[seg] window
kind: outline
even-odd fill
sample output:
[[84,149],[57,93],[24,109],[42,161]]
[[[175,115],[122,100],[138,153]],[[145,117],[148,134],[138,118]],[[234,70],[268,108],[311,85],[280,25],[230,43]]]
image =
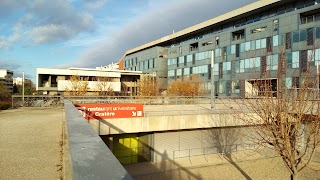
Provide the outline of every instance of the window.
[[314,42],[312,41],[314,41],[313,36],[313,28],[309,28],[308,30],[307,28],[307,45],[313,45]]
[[293,32],[292,33],[292,41],[293,43],[298,42],[299,42],[299,32],[297,31]]
[[256,40],[255,46],[256,45],[255,49],[260,49],[261,47],[261,40],[260,39]]
[[297,52],[288,53],[287,55],[287,59],[288,63],[287,64],[288,68],[299,68],[299,51],[295,51]]
[[290,49],[291,47],[291,33],[289,32],[290,33],[286,33],[285,43],[286,49]]
[[292,88],[292,77],[286,77],[286,88]]
[[182,77],[182,69],[177,69],[176,72],[176,78],[178,78]]
[[169,58],[168,61],[168,66],[176,64],[176,58]]
[[246,43],[244,42],[245,43],[241,43],[240,46],[240,52],[244,52],[245,51],[245,47]]
[[209,41],[202,43],[202,46],[206,46],[212,44],[212,41]]
[[149,65],[148,60],[142,62],[144,62],[144,70],[145,70],[149,69]]
[[315,49],[314,60],[315,60],[314,65],[317,65],[317,63],[319,67],[320,63],[320,49]]
[[236,57],[239,57],[240,53],[240,45],[238,44],[236,44]]
[[272,46],[271,37],[267,37],[266,39],[267,51],[267,52],[271,52],[272,50]]
[[301,14],[300,15],[301,24],[312,23],[310,22],[320,21],[320,14],[318,10],[317,9],[315,10],[310,11],[306,12],[305,12]]
[[245,51],[250,51],[251,46],[250,42],[245,42]]
[[232,32],[232,39],[233,41],[237,40],[244,39],[244,29],[238,31]]
[[239,64],[240,70],[240,72],[245,72],[245,60],[240,60],[240,66]]
[[[139,62],[139,69],[140,71],[144,70],[143,67],[143,62]],[[168,59],[168,61],[169,61],[169,60]]]
[[300,41],[306,41],[307,31],[305,30],[301,30],[300,33]]
[[187,62],[192,62],[192,55],[187,55]]
[[279,35],[274,35],[272,40],[273,42],[273,46],[278,46],[279,44]]
[[221,50],[222,49],[218,48],[216,49],[215,50],[215,57],[220,57],[221,55]]
[[266,44],[267,46],[266,42],[266,38],[262,39],[261,40],[261,48],[266,48],[267,47]]
[[178,58],[178,63],[180,64],[184,64],[184,56],[182,56]]
[[261,59],[261,64],[260,62],[261,66],[261,75],[264,75],[266,72],[266,68],[267,70],[266,66],[267,68],[266,56],[262,56]]
[[251,50],[255,50],[255,41],[250,41],[250,48]]
[[150,59],[149,62],[149,67],[150,69],[154,68],[153,61],[153,59]]
[[227,56],[227,47],[223,47],[222,50],[222,59],[225,60]]
[[279,35],[279,45],[284,45],[285,39],[283,34]]
[[266,66],[267,64],[266,70],[277,70],[278,68],[278,54],[274,54],[276,55],[271,55],[267,56],[266,62]]
[[184,76],[187,76],[187,78],[190,74],[190,68],[184,68]]
[[190,44],[190,51],[194,51],[198,49],[198,42],[196,43]]
[[278,19],[274,20],[273,21],[273,30],[276,31],[278,30]]
[[267,29],[266,25],[265,27],[261,27],[257,28],[251,30],[251,33],[256,33],[265,31]]
[[223,74],[227,75],[225,74],[231,74],[231,62],[223,62],[223,66],[222,64],[223,68]]
[[214,74],[215,76],[219,75],[219,63],[215,63],[214,66]]
[[308,61],[307,52],[308,51],[304,50],[300,52],[301,67],[301,71],[304,72],[306,72],[308,68]]
[[231,84],[231,89],[232,93],[240,93],[240,82],[238,81],[232,81]]
[[216,46],[219,46],[219,36],[216,36],[215,38]]
[[168,76],[170,79],[174,79],[175,74],[174,76],[174,70],[169,70],[168,72]]
[[222,78],[223,76],[223,63],[219,63],[219,78]]
[[231,45],[231,54],[235,54],[236,50],[236,45]]
[[320,38],[320,27],[316,27],[316,37],[317,39]]

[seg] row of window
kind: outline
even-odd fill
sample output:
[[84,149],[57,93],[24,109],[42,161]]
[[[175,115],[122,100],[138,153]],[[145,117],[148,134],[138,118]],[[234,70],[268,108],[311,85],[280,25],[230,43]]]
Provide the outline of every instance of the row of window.
[[[151,59],[139,62],[134,64],[135,63],[131,64],[130,65],[131,61],[132,60],[124,61],[126,62],[125,65],[125,69],[128,70],[137,71],[137,70],[141,71],[151,69],[156,68],[156,59],[154,58],[152,59]],[[135,62],[134,60],[133,62]],[[128,61],[128,65],[127,63]]]
[[204,51],[206,52],[201,52],[185,56],[181,56],[177,58],[169,58],[168,61],[168,66],[174,65],[178,65],[176,66],[179,67],[179,64],[183,64],[185,65],[190,62],[193,62],[194,65],[194,61],[199,61],[207,59],[211,59],[211,51]]
[[[279,63],[283,61],[286,62],[286,67],[292,69],[299,68],[301,65],[302,70],[306,68],[308,61],[312,67],[313,66],[320,65],[320,49],[302,51],[298,51],[287,53],[285,58],[281,59],[281,54],[276,54],[260,57],[250,58],[241,60],[233,61],[235,68],[235,73],[240,73],[249,72],[247,73],[256,72],[270,70],[278,70],[279,66],[282,66]],[[222,75],[231,74],[232,72],[232,62],[224,62],[220,63],[214,63],[214,75],[219,75],[222,79]]]
[[208,65],[201,65],[203,66],[199,66],[183,68],[173,70],[169,70],[168,73],[168,78],[173,79],[181,78],[183,76],[189,76],[191,74],[197,74],[201,76],[208,76],[209,72],[209,70],[210,66]]
[[[286,57],[282,59],[281,54],[276,54],[260,57],[251,58],[229,62],[214,63],[214,75],[219,76],[220,78],[224,75],[232,74],[232,64],[233,64],[235,73],[245,73],[260,72],[262,73],[266,71],[273,70],[277,70],[282,67],[281,61],[287,62],[283,65],[287,68],[292,69],[299,68],[301,65],[301,70],[304,71],[306,70],[308,63],[306,62],[310,62],[312,66],[320,65],[320,49],[315,49],[314,51],[310,50],[298,51],[286,53]],[[168,77],[173,79],[182,77],[183,76],[188,76],[191,74],[200,74],[201,76],[210,77],[209,72],[210,74],[210,65],[201,65],[203,66],[190,67],[182,68],[174,70],[168,70]]]
[[[297,10],[314,5],[320,4],[320,0],[300,0],[294,3],[287,3],[287,5],[286,6],[282,6],[277,9],[272,9],[257,13],[257,14],[249,16],[249,17],[238,20],[238,21],[222,25],[223,26],[218,26],[211,31],[205,32],[201,35],[197,35],[193,37],[188,37],[175,44],[172,44],[171,47],[172,47],[183,44],[187,42],[199,39],[205,37],[209,36],[214,35],[220,32],[228,29],[235,28],[249,24],[265,19],[269,18],[296,10]],[[303,23],[307,22],[307,20],[303,21],[301,17],[301,23]]]
[[[310,28],[306,30],[302,30],[274,36],[245,42],[238,44],[228,46],[221,48],[216,48],[214,51],[214,57],[221,57],[225,60],[228,55],[234,55],[239,58],[240,53],[257,50],[267,48],[267,52],[271,52],[273,47],[285,45],[287,49],[291,48],[291,43],[294,43],[303,41],[307,41],[307,45],[313,45],[313,40],[314,38],[320,39],[320,27],[316,27],[314,32],[314,28]],[[211,59],[211,51],[204,51],[206,52],[195,53],[193,58],[193,55],[181,56],[177,58],[168,58],[168,66],[177,64],[177,67],[179,67],[178,64],[185,64],[189,62],[193,62],[198,60]],[[314,36],[315,33],[315,37]]]
[[[307,45],[313,45],[313,41],[314,37],[313,28],[308,28],[310,29],[297,31],[290,33],[278,35],[274,35],[274,36],[256,40],[240,43],[240,45],[233,45],[215,49],[215,57],[220,57],[222,56],[224,60],[228,55],[232,55],[236,54],[236,57],[239,57],[239,53],[255,50],[267,48],[270,53],[273,47],[282,45],[286,44],[286,45],[288,50],[291,47],[291,41],[293,43],[304,41],[307,41]],[[316,27],[315,30],[315,38],[320,38],[320,27]],[[286,41],[286,36],[291,37],[287,40]],[[290,45],[287,45],[289,42],[290,44]]]

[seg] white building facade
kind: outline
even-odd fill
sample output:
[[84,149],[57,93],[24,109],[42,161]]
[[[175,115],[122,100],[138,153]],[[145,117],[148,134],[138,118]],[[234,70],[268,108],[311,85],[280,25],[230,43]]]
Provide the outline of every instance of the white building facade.
[[[72,91],[72,81],[70,78],[77,75],[79,83],[85,83],[87,87],[88,95],[97,95],[99,91],[106,91],[111,89],[117,94],[131,94],[136,93],[136,83],[139,78],[142,72],[138,71],[126,71],[106,69],[77,68],[61,69],[37,68],[36,90],[44,94],[49,95],[64,95],[68,91]],[[103,87],[101,88],[102,83]]]

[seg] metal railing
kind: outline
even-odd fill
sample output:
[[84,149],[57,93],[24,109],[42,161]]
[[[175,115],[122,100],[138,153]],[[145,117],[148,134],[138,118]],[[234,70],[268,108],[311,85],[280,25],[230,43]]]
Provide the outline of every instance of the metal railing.
[[256,144],[235,144],[233,145],[227,145],[218,147],[218,146],[207,147],[199,148],[187,149],[181,150],[177,150],[173,151],[173,160],[175,159],[189,157],[195,156],[199,156],[213,154],[223,154],[221,155],[233,153],[241,151],[252,150],[257,150],[260,146]]
[[18,95],[13,95],[12,98],[12,106],[13,108],[18,107],[50,107],[63,106],[63,97],[59,96],[53,96],[39,95],[33,96],[35,95],[24,95],[26,96]]

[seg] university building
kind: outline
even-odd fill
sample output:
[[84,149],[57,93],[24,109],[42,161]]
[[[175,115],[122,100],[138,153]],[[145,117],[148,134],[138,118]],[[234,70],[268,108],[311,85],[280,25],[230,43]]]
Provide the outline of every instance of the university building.
[[[316,64],[320,64],[320,0],[260,0],[253,3],[169,35],[129,50],[124,54],[123,65],[125,70],[138,71],[155,74],[161,90],[165,90],[170,81],[195,74],[201,77],[205,89],[209,94],[214,81],[214,92],[221,96],[246,96],[254,87],[254,82],[267,79],[273,91],[277,91],[280,81],[285,81],[286,88],[298,88],[303,74],[310,68],[314,78],[317,74]],[[279,73],[284,74],[283,78],[279,79]]]
[[13,71],[4,69],[0,69],[0,85],[1,83],[3,87],[5,92],[10,94],[13,93]]

